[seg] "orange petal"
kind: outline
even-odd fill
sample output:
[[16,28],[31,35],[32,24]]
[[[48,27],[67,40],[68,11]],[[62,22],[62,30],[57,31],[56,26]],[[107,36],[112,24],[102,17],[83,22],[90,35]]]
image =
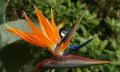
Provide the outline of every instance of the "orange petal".
[[59,43],[61,40],[61,38],[58,30],[55,22],[54,17],[52,10],[51,8],[51,17],[52,21],[51,19],[52,25],[52,27],[54,31],[55,35],[58,40]]
[[28,23],[28,24],[33,32],[33,33],[37,34],[35,33],[40,33],[40,31],[32,22],[26,14],[24,11],[24,14],[25,18]]
[[41,23],[40,27],[42,32],[45,36],[49,38],[46,31]]
[[51,44],[51,46],[53,42],[49,39],[47,35],[39,30],[31,21],[28,16],[24,13],[26,19],[28,23],[34,34],[35,34],[45,42],[47,42]]
[[44,39],[48,39],[38,28],[34,25],[26,14],[27,13],[24,13],[26,21],[28,22],[28,24],[32,30],[35,35],[36,33],[36,35],[44,37]]
[[8,27],[8,31],[18,36],[27,42],[31,44],[45,48],[47,48],[53,55],[54,53],[53,47],[54,48],[55,48],[55,44],[52,43],[52,44],[48,41],[43,41],[45,40],[41,37],[39,37],[33,33],[31,33],[23,32],[19,30],[16,28],[12,28],[7,25],[6,26]]
[[41,47],[45,47],[44,48],[46,47],[48,50],[49,51],[53,54],[54,54],[54,49],[56,45],[54,44],[49,43],[49,41],[46,43],[47,42],[42,40],[42,39],[35,35],[31,33],[27,33],[23,32],[33,39],[33,40],[37,43],[33,44]]
[[15,28],[10,28],[12,29],[8,29],[8,31],[18,36],[29,43],[35,45],[44,47],[47,46],[46,43],[39,39],[39,41],[36,37],[35,39],[35,36],[30,33],[23,32]]
[[37,7],[34,5],[33,5],[35,9],[35,11],[37,15],[38,19],[41,25],[42,24],[43,25],[46,31],[48,36],[49,36],[50,40],[51,40],[56,43],[57,43],[57,41],[55,37],[54,31],[51,25],[50,26],[50,22],[45,18],[41,12],[42,11],[39,11]]

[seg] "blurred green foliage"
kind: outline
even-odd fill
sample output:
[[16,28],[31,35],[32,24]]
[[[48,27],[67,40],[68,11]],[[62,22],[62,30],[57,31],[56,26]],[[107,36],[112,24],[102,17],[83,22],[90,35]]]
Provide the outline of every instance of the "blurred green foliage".
[[[83,15],[84,17],[82,20],[81,25],[80,23],[79,28],[75,34],[71,42],[71,44],[78,44],[82,43],[91,38],[97,35],[97,37],[91,42],[79,50],[79,52],[75,52],[75,54],[77,54],[88,57],[98,59],[109,60],[113,61],[111,64],[99,65],[83,68],[82,69],[78,68],[69,71],[72,72],[120,72],[120,68],[119,70],[120,64],[120,21],[120,1],[118,0],[11,0],[7,8],[6,17],[6,21],[16,20],[19,16],[19,18],[23,18],[22,11],[25,10],[29,16],[33,19],[36,19],[36,15],[33,8],[32,3],[34,3],[45,15],[48,19],[50,19],[51,11],[51,7],[54,11],[55,19],[58,26],[61,23],[65,25],[61,30],[64,32],[66,32],[69,28],[70,30],[71,25],[76,22],[76,20],[78,17]],[[31,48],[26,50],[29,50],[25,52],[31,53],[27,56],[25,55],[26,57],[26,61],[21,62],[24,64],[26,64],[23,68],[28,70],[23,72],[29,72],[32,62],[28,63],[28,62],[35,58],[38,58],[40,55],[40,59],[42,59],[46,58],[50,56],[45,50],[35,48],[28,45],[26,48]],[[18,66],[17,70],[9,69],[10,67],[6,68],[5,67],[6,71],[4,71],[4,61],[3,66],[3,67],[0,68],[3,72],[5,72],[8,70],[8,72],[17,72],[20,67]],[[63,70],[65,71],[60,71],[62,72],[66,72],[69,70]],[[0,56],[2,56],[2,53],[0,53]],[[24,65],[20,65],[21,67]],[[22,61],[17,60],[20,62]],[[17,48],[17,46],[14,47]],[[26,51],[22,50],[24,51],[23,53]],[[29,59],[27,59],[28,56]],[[14,68],[16,66],[15,64]],[[14,61],[13,64],[14,66]]]

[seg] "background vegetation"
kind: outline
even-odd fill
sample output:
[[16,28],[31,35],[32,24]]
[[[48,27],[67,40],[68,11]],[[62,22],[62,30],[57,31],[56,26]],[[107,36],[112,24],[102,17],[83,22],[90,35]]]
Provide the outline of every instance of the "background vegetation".
[[[11,1],[6,1],[4,2],[9,2],[6,8],[5,17],[4,22],[16,20],[19,19],[17,18],[24,19],[23,15],[22,14],[23,10],[26,11],[29,16],[34,20],[36,19],[36,15],[33,8],[32,3],[36,5],[45,15],[49,20],[50,18],[50,14],[51,8],[53,9],[55,16],[57,25],[63,24],[63,26],[60,30],[66,33],[67,30],[70,29],[71,25],[76,22],[76,20],[79,16],[84,15],[84,16],[80,25],[79,24],[79,28],[75,34],[71,42],[71,44],[80,44],[93,37],[97,35],[97,37],[91,42],[79,50],[79,52],[74,52],[74,53],[79,55],[97,59],[110,60],[114,61],[112,62],[114,63],[109,64],[93,66],[84,68],[82,69],[78,68],[71,70],[63,70],[63,72],[111,72],[120,72],[120,1],[118,0],[9,0]],[[0,72],[18,72],[19,70],[22,72],[31,72],[29,71],[33,68],[32,65],[34,60],[32,59],[44,59],[50,56],[48,52],[47,51],[34,46],[32,46],[23,41],[19,41],[5,47],[1,50],[0,51]]]

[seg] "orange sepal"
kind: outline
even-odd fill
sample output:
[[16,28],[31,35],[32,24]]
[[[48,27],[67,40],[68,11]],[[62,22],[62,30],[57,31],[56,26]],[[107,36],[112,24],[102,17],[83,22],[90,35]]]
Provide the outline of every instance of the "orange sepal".
[[26,21],[28,22],[28,24],[32,30],[34,34],[38,36],[40,38],[45,42],[47,42],[51,44],[51,45],[56,44],[50,40],[46,34],[47,33],[43,33],[43,32],[38,29],[40,28],[38,28],[34,25],[26,14],[27,13],[24,13]]
[[52,27],[54,31],[55,35],[58,40],[59,43],[61,40],[61,38],[58,30],[54,19],[53,11],[51,9],[51,17]]
[[39,41],[37,37],[37,36],[34,35],[30,33],[24,32],[21,31],[15,28],[10,28],[12,29],[8,29],[8,31],[18,36],[27,42],[31,44],[43,47],[46,47],[47,46],[46,43],[39,39]]
[[49,35],[50,40],[51,40],[55,43],[57,43],[57,39],[55,38],[55,34],[53,29],[50,23],[44,16],[40,10],[38,10],[38,8],[34,5],[33,5],[35,9],[35,11],[37,15],[38,19],[40,23],[41,24],[42,24],[47,33],[48,37]]

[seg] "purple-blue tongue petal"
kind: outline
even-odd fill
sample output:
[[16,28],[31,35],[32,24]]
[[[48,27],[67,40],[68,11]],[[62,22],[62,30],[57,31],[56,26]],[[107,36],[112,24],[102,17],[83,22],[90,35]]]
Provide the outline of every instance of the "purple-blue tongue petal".
[[90,39],[79,45],[71,45],[67,48],[74,50],[77,50],[81,48],[92,41],[94,38],[94,37]]

